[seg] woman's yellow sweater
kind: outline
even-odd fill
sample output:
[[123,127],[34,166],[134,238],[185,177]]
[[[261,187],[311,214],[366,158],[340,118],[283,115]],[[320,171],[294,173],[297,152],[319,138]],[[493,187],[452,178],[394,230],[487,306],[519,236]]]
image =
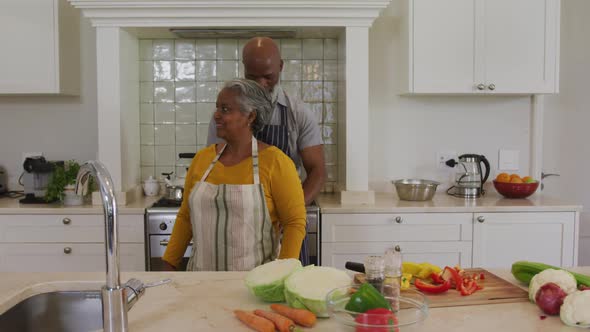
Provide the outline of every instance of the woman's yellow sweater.
[[[276,147],[271,146],[259,151],[259,169],[260,181],[263,186],[265,197],[271,220],[275,227],[282,226],[283,234],[279,258],[299,258],[301,244],[305,235],[306,215],[302,185],[292,160]],[[211,145],[197,153],[192,162],[186,176],[183,199],[168,246],[162,259],[174,266],[178,267],[185,251],[193,235],[190,217],[190,208],[188,200],[195,183],[199,181],[216,155],[215,145]],[[215,164],[205,181],[214,184],[253,184],[252,158],[250,157],[235,165],[226,167],[219,161]]]

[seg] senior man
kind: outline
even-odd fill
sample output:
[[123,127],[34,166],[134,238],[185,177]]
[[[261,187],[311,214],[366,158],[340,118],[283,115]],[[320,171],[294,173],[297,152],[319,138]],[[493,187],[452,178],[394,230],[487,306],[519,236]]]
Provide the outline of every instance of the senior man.
[[[279,84],[279,80],[283,65],[279,49],[272,39],[267,37],[256,37],[251,39],[244,45],[242,57],[244,68],[245,78],[253,80],[257,82],[272,94],[274,108],[270,120],[256,136],[257,139],[271,145],[275,145],[293,160],[298,170],[305,169],[306,177],[302,184],[304,193],[305,204],[309,205],[321,190],[326,176],[324,159],[323,144],[319,127],[310,111],[305,107],[301,101],[286,94]],[[224,142],[217,137],[215,123],[211,121],[209,127],[207,145]]]

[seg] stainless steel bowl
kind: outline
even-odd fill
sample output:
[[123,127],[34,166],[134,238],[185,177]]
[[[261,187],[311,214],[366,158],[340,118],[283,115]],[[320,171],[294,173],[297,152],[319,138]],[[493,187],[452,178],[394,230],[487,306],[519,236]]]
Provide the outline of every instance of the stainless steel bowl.
[[392,181],[395,186],[398,195],[400,200],[415,201],[422,201],[431,200],[434,195],[436,191],[437,187],[440,183],[435,181],[419,179],[400,179],[402,180]]

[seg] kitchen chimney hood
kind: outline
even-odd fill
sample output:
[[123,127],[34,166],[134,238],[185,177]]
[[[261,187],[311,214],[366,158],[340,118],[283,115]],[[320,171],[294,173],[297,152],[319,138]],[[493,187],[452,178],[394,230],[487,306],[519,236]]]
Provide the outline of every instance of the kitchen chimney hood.
[[229,29],[197,28],[172,28],[168,30],[179,38],[208,38],[212,39],[227,38],[238,38],[247,39],[255,37],[269,37],[274,39],[287,38],[296,38],[296,30],[268,29],[251,29],[235,28]]
[[368,163],[369,143],[368,139],[369,77],[369,29],[380,12],[388,6],[391,0],[179,0],[172,1],[157,0],[68,0],[72,5],[80,10],[96,29],[98,129],[99,137],[98,159],[106,165],[111,172],[115,188],[122,197],[136,189],[140,183],[139,138],[139,87],[136,79],[139,75],[137,66],[139,50],[138,38],[146,38],[145,32],[164,30],[167,34],[172,35],[170,28],[179,36],[193,37],[210,34],[211,38],[234,34],[267,35],[301,29],[320,31],[324,29],[338,32],[338,164],[344,166],[339,168],[338,180],[342,203],[374,204],[374,194],[368,187]]

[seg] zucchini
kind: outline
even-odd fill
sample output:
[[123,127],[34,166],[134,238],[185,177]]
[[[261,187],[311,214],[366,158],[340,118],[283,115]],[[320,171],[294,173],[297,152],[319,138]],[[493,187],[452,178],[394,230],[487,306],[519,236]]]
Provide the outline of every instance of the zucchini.
[[[536,262],[522,261],[518,261],[512,264],[511,271],[514,277],[518,280],[528,285],[534,275],[546,269],[552,269],[565,270],[558,267],[553,266],[542,263]],[[588,276],[569,271],[573,275],[577,282],[578,286],[581,285],[590,286],[590,276]]]

